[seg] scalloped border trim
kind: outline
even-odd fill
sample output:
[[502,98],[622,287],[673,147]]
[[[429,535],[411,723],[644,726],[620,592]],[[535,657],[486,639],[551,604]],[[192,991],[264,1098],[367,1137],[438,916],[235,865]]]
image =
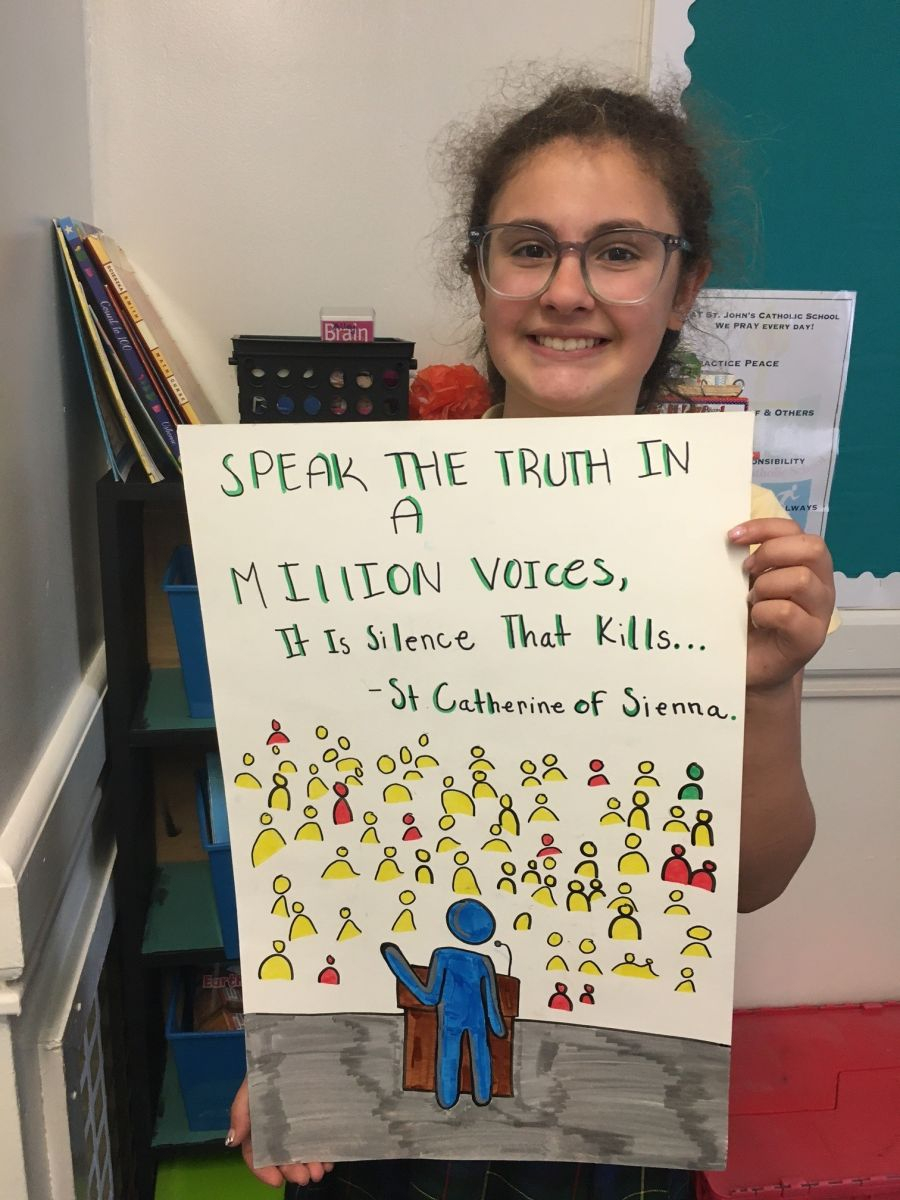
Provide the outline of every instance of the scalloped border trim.
[[838,608],[852,608],[881,609],[900,608],[900,572],[895,572],[883,577],[876,576],[871,572],[864,572],[857,576],[847,576],[840,572],[835,572],[835,579]]
[[649,83],[651,90],[661,84],[667,84],[674,79],[680,82],[682,93],[691,83],[691,74],[685,62],[685,52],[694,40],[695,32],[687,14],[695,0],[655,0],[652,10],[652,22],[650,44]]

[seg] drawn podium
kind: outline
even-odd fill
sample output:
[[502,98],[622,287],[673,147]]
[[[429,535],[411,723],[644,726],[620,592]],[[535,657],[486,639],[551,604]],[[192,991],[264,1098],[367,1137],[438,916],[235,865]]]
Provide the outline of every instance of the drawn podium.
[[[396,982],[397,1004],[404,1011],[404,1047],[403,1090],[435,1092],[436,1086],[437,1015],[435,1008],[423,1006],[402,983]],[[516,976],[496,974],[501,1014],[508,1031],[505,1039],[489,1034],[492,1069],[492,1096],[513,1097],[512,1058],[515,1022],[519,1008],[520,982]],[[472,1094],[470,1049],[467,1038],[463,1047],[460,1071],[460,1093]],[[428,966],[412,965],[412,970],[424,984],[428,976]]]

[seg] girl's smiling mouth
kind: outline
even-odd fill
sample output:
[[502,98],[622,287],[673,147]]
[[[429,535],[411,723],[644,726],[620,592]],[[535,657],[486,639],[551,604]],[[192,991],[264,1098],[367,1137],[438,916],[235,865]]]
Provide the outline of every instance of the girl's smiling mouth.
[[597,336],[567,336],[536,334],[528,334],[527,338],[528,342],[539,350],[548,351],[555,353],[562,352],[566,354],[585,354],[594,351],[608,343],[609,339]]

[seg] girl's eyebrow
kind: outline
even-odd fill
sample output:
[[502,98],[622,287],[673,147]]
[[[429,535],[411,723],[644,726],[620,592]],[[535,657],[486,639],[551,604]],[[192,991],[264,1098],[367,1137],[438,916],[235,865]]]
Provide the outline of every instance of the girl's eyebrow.
[[[601,222],[591,227],[587,235],[588,239],[605,232],[620,229],[649,229],[650,227],[635,218],[614,218]],[[523,217],[511,223],[533,226],[544,230],[559,240],[555,227],[540,218],[528,217]]]

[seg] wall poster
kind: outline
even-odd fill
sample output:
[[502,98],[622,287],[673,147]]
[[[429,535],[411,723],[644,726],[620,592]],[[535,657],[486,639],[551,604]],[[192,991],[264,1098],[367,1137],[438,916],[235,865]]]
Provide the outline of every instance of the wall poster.
[[226,789],[238,909],[257,1162],[401,1157],[558,1159],[715,1167],[724,1163],[737,882],[746,635],[743,552],[726,544],[726,530],[749,515],[752,415],[728,415],[186,428],[181,433],[186,490]]
[[680,389],[688,394],[688,400],[662,403],[660,411],[719,411],[731,407],[750,410],[757,416],[754,439],[753,482],[772,490],[781,504],[806,532],[824,535],[838,444],[839,425],[848,368],[855,302],[854,292],[787,291],[710,289],[701,292],[695,306],[689,385]]

